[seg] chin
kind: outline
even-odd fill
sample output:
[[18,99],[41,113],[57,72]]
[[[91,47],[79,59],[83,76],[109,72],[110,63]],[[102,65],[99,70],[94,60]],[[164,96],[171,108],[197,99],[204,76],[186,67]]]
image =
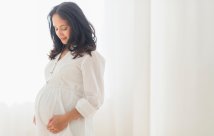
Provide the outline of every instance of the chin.
[[63,44],[67,44],[67,41],[65,42],[66,41],[62,41]]

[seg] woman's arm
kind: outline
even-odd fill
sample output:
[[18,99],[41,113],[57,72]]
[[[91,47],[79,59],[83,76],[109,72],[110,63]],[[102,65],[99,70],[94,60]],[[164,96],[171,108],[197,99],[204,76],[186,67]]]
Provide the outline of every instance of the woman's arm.
[[70,112],[68,112],[62,115],[54,115],[49,121],[47,127],[47,129],[53,133],[57,133],[61,131],[65,128],[67,127],[68,123],[72,121],[82,117],[80,113],[75,109],[77,108],[72,109]]
[[69,113],[68,111],[65,115],[67,119],[68,122],[70,122],[77,119],[82,117],[82,115],[78,112],[76,108],[72,109]]
[[77,103],[75,107],[78,112],[84,117],[82,118],[87,118],[93,115],[100,107],[103,103],[104,97],[104,75],[105,61],[103,57],[96,52],[94,52],[91,57],[89,55],[82,61],[81,68],[82,76],[83,80],[84,96],[85,97],[83,97],[77,101]]

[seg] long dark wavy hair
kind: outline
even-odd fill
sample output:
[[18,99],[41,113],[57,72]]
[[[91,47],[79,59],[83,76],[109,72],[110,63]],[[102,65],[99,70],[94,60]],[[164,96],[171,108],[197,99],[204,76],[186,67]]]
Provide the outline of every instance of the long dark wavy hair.
[[[95,30],[91,23],[88,21],[80,7],[75,3],[71,2],[63,2],[52,9],[48,15],[48,19],[50,32],[53,43],[53,48],[50,52],[49,57],[51,60],[56,58],[55,57],[60,53],[61,53],[64,48],[68,48],[71,52],[74,57],[73,58],[81,57],[86,53],[90,55],[92,51],[96,50],[96,40]],[[54,14],[58,14],[62,19],[67,20],[68,24],[71,28],[70,38],[69,39],[66,45],[63,44],[56,34],[53,25],[52,18]]]

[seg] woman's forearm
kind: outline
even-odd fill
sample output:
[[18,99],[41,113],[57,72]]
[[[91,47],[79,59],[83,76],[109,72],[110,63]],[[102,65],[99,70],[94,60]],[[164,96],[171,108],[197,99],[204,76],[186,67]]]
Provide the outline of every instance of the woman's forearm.
[[65,114],[67,118],[68,122],[70,122],[77,119],[82,117],[82,115],[78,112],[76,108],[73,109],[69,112],[68,112]]

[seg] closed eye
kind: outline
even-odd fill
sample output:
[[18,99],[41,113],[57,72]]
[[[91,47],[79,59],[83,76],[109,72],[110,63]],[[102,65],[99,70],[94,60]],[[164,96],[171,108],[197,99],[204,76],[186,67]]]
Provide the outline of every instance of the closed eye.
[[59,27],[59,28],[58,28],[54,26],[53,26],[55,30],[55,31],[59,31],[58,30],[60,27],[61,32],[62,31],[66,31],[68,28],[68,26],[63,25]]

